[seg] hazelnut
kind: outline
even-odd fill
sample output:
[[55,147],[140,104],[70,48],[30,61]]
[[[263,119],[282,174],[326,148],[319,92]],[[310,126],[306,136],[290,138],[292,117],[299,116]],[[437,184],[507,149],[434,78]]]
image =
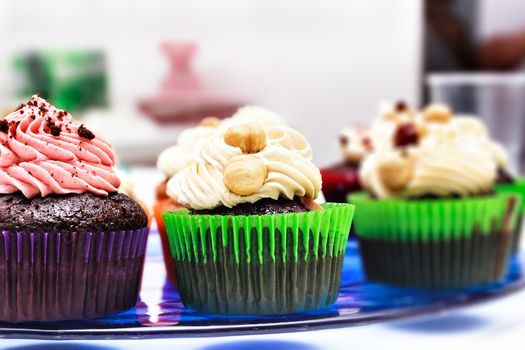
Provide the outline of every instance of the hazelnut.
[[231,192],[241,196],[247,196],[253,194],[262,187],[266,179],[267,173],[267,167],[261,160],[252,156],[244,155],[236,156],[229,160],[224,169],[223,180],[225,185]]
[[427,126],[426,126],[422,123],[421,123],[416,126],[418,133],[419,139],[421,139],[425,138],[428,134],[429,131],[428,130]]
[[401,114],[400,114],[396,112],[388,112],[383,115],[383,119],[386,121],[397,122],[399,122],[401,118]]
[[389,189],[394,191],[402,189],[409,183],[413,176],[414,166],[412,160],[405,155],[397,155],[384,160],[380,165],[378,169],[380,178],[384,185]]
[[215,117],[206,117],[202,119],[200,123],[201,126],[210,127],[214,128],[219,126],[221,122],[221,121],[219,118]]
[[266,135],[264,129],[258,124],[254,122],[238,125],[232,127],[227,130],[224,136],[224,140],[228,145],[241,148],[242,152],[247,154],[256,153],[265,148],[266,144]]
[[427,122],[447,123],[452,117],[452,113],[451,109],[447,106],[442,104],[432,104],[425,108],[423,115],[423,119]]

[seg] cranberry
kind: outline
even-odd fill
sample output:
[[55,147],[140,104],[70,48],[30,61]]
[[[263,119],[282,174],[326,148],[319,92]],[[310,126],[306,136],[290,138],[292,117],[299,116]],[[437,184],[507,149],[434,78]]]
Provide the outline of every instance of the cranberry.
[[398,101],[395,106],[395,110],[398,112],[403,112],[407,110],[408,108],[408,107],[405,101],[400,100],[402,101]]
[[411,145],[417,145],[419,140],[419,135],[417,127],[413,123],[407,122],[409,123],[404,123],[399,125],[394,135],[394,145],[397,147],[405,147]]

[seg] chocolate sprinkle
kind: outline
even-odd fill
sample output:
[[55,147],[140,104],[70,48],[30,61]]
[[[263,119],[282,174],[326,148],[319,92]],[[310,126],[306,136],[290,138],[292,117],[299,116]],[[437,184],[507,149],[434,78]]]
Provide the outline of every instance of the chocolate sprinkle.
[[94,133],[92,132],[83,125],[85,124],[81,124],[77,131],[77,132],[80,137],[90,140],[94,139],[95,137]]
[[0,120],[0,132],[7,133],[8,133],[9,129],[9,125],[7,121],[5,120]]
[[53,136],[57,137],[59,136],[61,132],[61,128],[55,125],[51,125],[50,128],[50,132]]

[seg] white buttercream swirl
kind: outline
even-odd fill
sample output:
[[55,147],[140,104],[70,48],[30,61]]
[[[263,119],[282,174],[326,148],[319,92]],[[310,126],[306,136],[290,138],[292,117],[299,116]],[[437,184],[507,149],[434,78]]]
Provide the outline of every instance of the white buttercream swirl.
[[185,129],[179,136],[177,144],[166,149],[159,155],[157,162],[158,169],[163,172],[166,177],[171,177],[191,164],[195,161],[195,153],[199,144],[204,140],[209,137],[215,132],[216,128],[207,126],[199,126],[191,128]]
[[170,179],[167,185],[167,194],[183,205],[196,210],[211,209],[220,206],[233,207],[242,203],[253,203],[264,198],[277,199],[281,196],[292,200],[295,196],[316,199],[321,187],[321,179],[320,170],[311,162],[312,154],[310,144],[300,133],[286,126],[280,125],[271,125],[264,128],[267,138],[267,145],[261,152],[250,154],[264,163],[267,168],[267,176],[261,188],[253,194],[246,196],[241,196],[233,193],[225,186],[223,172],[228,161],[234,157],[242,154],[242,149],[225,144],[224,134],[218,133],[199,146],[196,162]]
[[[362,184],[380,198],[399,197],[406,198],[426,195],[447,196],[455,195],[466,196],[477,195],[491,191],[495,182],[498,168],[504,168],[507,163],[507,154],[500,144],[491,139],[485,126],[479,119],[468,116],[454,116],[447,122],[426,122],[422,115],[415,115],[408,121],[415,124],[419,129],[423,131],[418,144],[400,148],[396,148],[392,141],[398,124],[408,122],[404,119],[397,121],[379,121],[374,124],[373,133],[375,150],[371,155],[367,156],[362,165],[360,172]],[[383,169],[388,167],[388,163],[397,158],[412,166],[410,180],[399,188],[390,189],[385,180],[389,176],[394,177],[400,175],[395,173],[385,174]]]
[[157,160],[157,167],[168,179],[180,171],[186,168],[195,162],[197,156],[196,151],[200,144],[215,133],[223,133],[232,126],[250,122],[256,122],[262,126],[281,125],[285,125],[284,120],[272,112],[261,107],[253,106],[246,106],[240,108],[233,116],[222,120],[219,125],[214,127],[202,125],[186,129],[180,134],[176,145],[171,146],[164,150],[159,156]]

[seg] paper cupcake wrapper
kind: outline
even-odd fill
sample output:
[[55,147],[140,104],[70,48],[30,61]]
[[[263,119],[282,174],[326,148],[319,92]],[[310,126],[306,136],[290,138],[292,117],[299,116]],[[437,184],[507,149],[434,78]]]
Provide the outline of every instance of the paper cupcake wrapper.
[[512,243],[512,249],[511,247],[512,254],[516,254],[519,249],[522,233],[522,221],[525,217],[525,178],[521,177],[516,179],[514,183],[508,184],[500,184],[495,186],[495,191],[498,193],[512,193],[520,196],[521,200],[520,211],[520,216],[514,232]]
[[141,278],[149,228],[125,231],[86,233],[68,232],[64,233],[52,232],[39,233],[2,231],[0,235],[0,279],[3,283],[0,289],[0,299],[4,301],[0,313],[0,321],[15,322],[87,319],[106,316],[132,308],[136,304]]
[[521,202],[519,208],[522,214],[525,210],[525,178],[521,177],[516,179],[513,183],[507,184],[499,184],[495,186],[495,193],[510,193],[515,194],[520,196]]
[[163,206],[158,203],[154,205],[153,211],[155,219],[157,223],[158,232],[160,237],[164,263],[166,270],[167,278],[170,283],[175,284],[176,280],[174,264],[171,254],[171,250],[165,226],[163,220]]
[[475,234],[471,236],[440,242],[435,241],[419,242],[411,241],[399,242],[364,238],[359,238],[359,244],[366,277],[368,281],[413,288],[443,289],[456,288],[464,288],[495,283],[505,276],[510,249],[510,237],[503,235],[487,235]]
[[190,215],[184,210],[164,213],[164,217],[176,270],[179,292],[185,305],[202,312],[226,314],[286,314],[330,306],[336,300],[339,290],[343,260],[354,210],[353,205],[326,203],[323,210],[299,213],[245,216]]
[[523,220],[525,220],[525,214],[524,216],[523,214],[518,216],[518,221],[515,229],[512,235],[511,244],[511,255],[514,255],[518,253],[521,244],[522,236],[523,224]]
[[379,200],[371,199],[365,194],[350,196],[349,200],[357,206],[356,227],[366,276],[371,281],[418,288],[461,288],[496,282],[502,278],[505,273],[514,231],[517,223],[519,199],[515,196],[504,194],[481,198],[445,200]]
[[513,230],[517,227],[518,219],[518,209],[520,205],[520,198],[513,194],[499,194],[492,196],[457,199],[431,200],[411,200],[393,199],[379,200],[370,198],[366,192],[349,196],[349,202],[355,204],[357,208],[355,220],[355,225],[358,236],[373,239],[382,239],[394,241],[439,241],[455,239],[471,235],[476,232],[483,234],[488,234],[502,231],[505,223],[507,230]]

